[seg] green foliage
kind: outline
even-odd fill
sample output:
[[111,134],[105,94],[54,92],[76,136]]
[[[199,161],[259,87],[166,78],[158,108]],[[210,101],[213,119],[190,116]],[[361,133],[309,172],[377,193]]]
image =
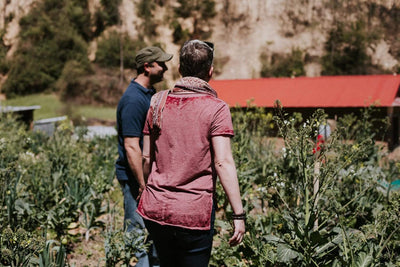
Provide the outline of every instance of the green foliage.
[[81,222],[89,231],[100,224],[94,219],[101,215],[103,194],[111,188],[111,184],[114,174],[114,159],[115,154],[113,140],[103,139],[85,140],[82,133],[75,138],[71,133],[71,129],[68,123],[62,124],[53,136],[49,137],[37,132],[28,132],[12,119],[2,118],[0,125],[1,131],[0,183],[1,187],[0,202],[1,207],[8,207],[0,209],[0,228],[8,226],[14,229],[19,227],[32,231],[38,227],[44,227],[56,233],[59,238],[66,234],[67,228],[72,222]]
[[61,74],[55,85],[56,90],[60,93],[61,97],[65,99],[66,98],[71,95],[75,95],[77,91],[78,92],[82,92],[82,88],[80,85],[80,79],[90,73],[90,66],[81,64],[81,63],[75,60],[70,60],[65,64]]
[[[273,116],[262,108],[251,107],[251,102],[248,107],[244,112],[240,108],[232,110],[232,120],[233,122],[235,135],[232,141],[232,148],[233,154],[237,168],[238,177],[241,182],[240,185],[240,191],[244,194],[243,196],[246,200],[247,194],[251,194],[252,190],[254,184],[258,184],[260,180],[265,179],[268,170],[259,162],[273,160],[273,153],[271,149],[272,143],[264,138],[275,129],[272,120]],[[228,201],[223,192],[220,184],[218,182],[217,187],[220,189],[217,191],[218,199],[218,208],[225,210],[228,208]],[[254,205],[250,202],[246,202],[245,205],[247,209],[251,210]],[[266,160],[267,155],[272,157]]]
[[96,62],[100,65],[104,67],[116,67],[120,66],[121,54],[121,46],[123,49],[123,62],[125,67],[130,68],[136,68],[135,60],[136,52],[145,46],[145,43],[141,40],[134,40],[130,39],[128,35],[125,34],[121,36],[117,31],[112,31],[107,37],[103,38],[99,41],[96,56]]
[[45,245],[42,251],[39,256],[38,263],[39,267],[62,267],[67,266],[66,263],[66,250],[65,245],[54,240],[47,240]]
[[[170,26],[173,30],[173,41],[177,44],[181,44],[188,39],[208,39],[212,33],[210,20],[216,16],[215,5],[215,1],[213,0],[200,1],[194,0],[178,0],[179,7],[174,7],[174,18],[170,24]],[[190,31],[182,26],[177,18],[192,19],[193,31]]]
[[372,65],[370,56],[367,53],[367,47],[373,43],[378,38],[373,33],[369,32],[364,23],[360,20],[350,26],[344,23],[340,22],[330,31],[328,39],[325,44],[326,55],[322,57],[323,75],[347,75],[370,74],[374,66]]
[[100,2],[102,6],[102,9],[96,10],[96,11],[93,18],[93,22],[95,30],[94,31],[94,36],[96,37],[100,36],[107,27],[119,24],[120,20],[119,7],[121,0],[111,1],[113,0],[101,0]]
[[91,28],[92,23],[91,20],[91,15],[89,9],[88,1],[86,0],[82,1],[78,0],[73,0],[71,1],[67,1],[65,7],[65,12],[69,19],[70,24],[85,41],[90,41],[93,35]]
[[174,10],[175,14],[179,17],[186,18],[192,17],[194,13],[200,13],[201,17],[202,18],[206,20],[209,19],[213,18],[216,14],[215,7],[215,1],[211,0],[201,1],[201,2],[194,0],[178,0],[177,2],[179,3],[179,7],[174,8]]
[[[24,96],[6,100],[1,103],[6,106],[24,106],[39,105],[41,108],[35,111],[34,116],[34,120],[46,119],[47,118],[55,117],[67,114],[68,116],[75,117],[83,118],[83,120],[94,118],[100,120],[106,120],[110,121],[115,119],[115,107],[102,107],[90,105],[76,105],[72,103],[64,103],[59,100],[59,97],[54,94],[34,94],[32,95]],[[68,115],[67,108],[69,108],[71,112]]]
[[147,37],[148,38],[154,37],[157,36],[157,25],[155,21],[154,20],[154,12],[156,5],[157,4],[153,1],[141,0],[136,4],[137,10],[136,15],[137,13],[137,16],[142,18],[143,20],[140,26],[140,31],[142,35]]
[[[376,125],[385,126],[384,122],[375,122],[374,108],[367,108],[357,117],[349,115],[339,119],[336,128],[328,138],[321,140],[320,127],[326,123],[326,114],[320,110],[306,120],[298,116],[289,117],[283,110],[278,108],[275,117],[261,109],[252,107],[249,102],[247,110],[231,109],[235,133],[232,144],[245,209],[248,215],[244,240],[240,246],[230,247],[227,241],[232,231],[232,226],[224,220],[232,213],[219,182],[217,190],[218,204],[215,241],[218,245],[213,250],[210,266],[393,266],[400,261],[400,210],[399,193],[380,186],[380,181],[394,181],[400,172],[400,165],[384,158],[383,152],[375,144],[374,138],[380,130]],[[72,134],[72,127],[68,124],[61,124],[54,136],[48,137],[38,133],[29,132],[13,119],[2,117],[0,123],[0,226],[1,258],[2,264],[17,259],[12,253],[19,253],[18,260],[27,259],[35,264],[63,266],[67,249],[56,241],[43,241],[36,233],[37,229],[47,229],[59,239],[64,237],[70,224],[80,225],[87,231],[83,235],[90,240],[91,230],[104,225],[97,218],[106,211],[114,216],[115,212],[107,210],[109,206],[102,201],[110,188],[114,174],[115,140],[110,138],[89,140],[84,138],[85,128]],[[125,264],[131,261],[135,253],[147,247],[140,245],[147,235],[127,235],[117,227],[114,221],[105,230],[105,260],[108,265]],[[25,229],[28,243],[6,241],[14,240],[18,229]],[[283,139],[284,148],[274,144],[279,139],[266,137],[275,135],[277,131]],[[38,239],[37,251],[22,244],[32,244]],[[227,216],[219,216],[222,209]]]
[[40,237],[28,232],[21,228],[18,228],[15,232],[10,228],[4,228],[0,236],[0,247],[1,251],[0,256],[0,262],[1,266],[19,266],[17,267],[29,266],[34,263],[34,259],[37,258],[44,245],[44,240]]
[[190,35],[189,30],[182,28],[181,24],[176,20],[173,20],[170,25],[170,29],[171,27],[173,30],[173,42],[177,44],[183,44],[184,41],[188,40]]
[[374,29],[382,32],[385,37],[385,41],[390,45],[390,54],[395,58],[400,58],[400,44],[397,37],[398,35],[398,28],[397,26],[400,22],[400,6],[396,5],[387,6],[384,4],[372,2],[373,1],[364,3],[368,6],[368,13],[367,15],[370,25],[372,21],[380,21],[380,27],[377,28],[373,27]]
[[293,49],[290,55],[272,54],[270,61],[265,53],[261,54],[260,58],[262,66],[260,73],[261,77],[293,77],[304,76],[305,72],[304,65],[305,65],[303,53],[300,49]]
[[1,29],[0,30],[0,74],[4,74],[8,72],[9,68],[9,63],[6,59],[6,55],[8,50],[8,47],[4,45],[3,41],[3,37],[5,33],[5,31]]
[[22,94],[42,92],[52,87],[61,74],[65,63],[71,60],[79,61],[82,65],[88,65],[87,50],[87,44],[85,40],[89,38],[89,34],[90,24],[87,24],[90,18],[88,12],[84,8],[87,4],[83,4],[77,5],[72,2],[45,0],[33,8],[28,15],[22,18],[20,22],[21,29],[19,47],[10,65],[9,77],[3,86],[3,91],[9,96]]
[[[289,117],[281,108],[277,108],[274,121],[284,141],[284,147],[280,150],[266,142],[257,142],[259,134],[253,132],[249,135],[241,129],[252,129],[251,119],[237,119],[245,118],[249,111],[232,112],[236,136],[233,141],[232,148],[237,164],[239,181],[245,208],[249,216],[246,226],[247,231],[242,245],[231,248],[227,242],[232,230],[231,226],[219,220],[216,223],[217,234],[215,240],[219,245],[214,248],[211,260],[211,266],[376,266],[395,264],[400,260],[399,247],[400,230],[398,193],[394,192],[390,194],[379,187],[380,181],[391,181],[397,177],[397,165],[383,164],[383,152],[375,145],[374,136],[381,131],[374,120],[374,108],[367,108],[358,117],[348,116],[339,119],[336,129],[327,140],[319,136],[321,127],[326,123],[326,115],[321,109],[305,121],[300,117]],[[219,199],[223,195],[222,189],[218,188]],[[229,207],[224,206],[225,212],[230,213]],[[381,126],[385,128],[385,122],[379,122]],[[268,127],[259,133],[267,133]]]
[[150,244],[145,242],[147,237],[147,234],[145,230],[141,231],[135,231],[127,232],[115,227],[115,210],[111,210],[110,213],[113,218],[111,222],[107,227],[105,234],[105,254],[106,266],[115,266],[122,263],[126,266],[130,266],[132,259],[137,253],[141,253],[146,250],[147,250]]
[[106,21],[106,26],[109,26],[114,25],[119,23],[119,19],[120,17],[119,13],[119,9],[118,9],[121,2],[121,0],[101,0],[100,2],[103,7],[105,12],[106,12],[106,16],[105,23]]

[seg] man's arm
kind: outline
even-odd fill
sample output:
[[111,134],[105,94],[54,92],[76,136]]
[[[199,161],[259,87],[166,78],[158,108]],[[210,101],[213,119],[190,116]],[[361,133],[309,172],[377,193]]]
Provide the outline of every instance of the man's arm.
[[140,138],[138,137],[125,137],[124,140],[124,145],[129,166],[137,181],[139,185],[139,190],[138,199],[140,198],[141,194],[145,187],[145,184],[143,176],[142,163],[142,152],[139,143]]
[[[232,207],[234,214],[241,214],[244,212],[241,200],[237,175],[236,169],[231,150],[230,138],[225,136],[212,136],[212,142],[214,153],[214,161],[216,170],[219,177],[222,185]],[[245,224],[244,220],[234,220],[234,233],[229,242],[231,246],[237,245],[242,241],[245,230]]]
[[151,170],[150,169],[150,135],[144,135],[143,140],[143,170],[144,180],[147,184],[147,180]]

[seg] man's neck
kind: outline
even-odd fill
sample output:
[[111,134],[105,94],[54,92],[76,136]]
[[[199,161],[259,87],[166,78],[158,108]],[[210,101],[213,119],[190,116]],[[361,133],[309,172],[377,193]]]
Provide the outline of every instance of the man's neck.
[[149,89],[153,86],[150,83],[150,79],[146,76],[143,74],[139,74],[135,80],[136,82],[145,88]]

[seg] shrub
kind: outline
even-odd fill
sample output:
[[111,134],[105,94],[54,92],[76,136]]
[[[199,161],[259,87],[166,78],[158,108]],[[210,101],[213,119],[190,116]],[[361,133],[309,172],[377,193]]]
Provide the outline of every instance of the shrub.
[[188,30],[187,29],[183,29],[181,25],[177,20],[173,20],[170,25],[170,29],[171,27],[173,30],[173,42],[176,44],[182,44],[187,40],[189,39],[190,34]]
[[[76,62],[69,62],[66,66],[61,77],[57,83],[58,89],[59,89],[63,100],[80,105],[98,105],[96,104],[111,106],[115,106],[121,96],[122,86],[125,86],[126,80],[120,80],[120,74],[118,69],[113,69],[101,68],[94,64],[93,66],[93,72],[90,73],[79,65],[75,67]],[[64,111],[77,123],[81,118],[75,118],[75,110],[68,108]],[[67,70],[71,68],[71,72]]]
[[141,254],[143,251],[147,250],[150,245],[149,241],[146,244],[146,239],[148,238],[148,234],[144,231],[134,231],[128,232],[124,231],[120,228],[115,226],[115,210],[111,210],[110,213],[112,218],[111,222],[107,227],[105,233],[105,254],[106,266],[116,266],[122,263],[126,265],[124,266],[129,266],[133,257],[137,254]]
[[4,74],[8,72],[9,68],[9,63],[6,59],[6,55],[8,50],[8,47],[4,45],[3,40],[2,42],[5,32],[4,30],[0,30],[0,74]]
[[208,39],[212,33],[210,20],[216,16],[215,5],[215,1],[211,0],[208,0],[200,2],[191,0],[178,0],[179,6],[174,8],[175,18],[178,17],[185,19],[192,19],[193,31],[191,32],[187,29],[183,28],[180,24],[176,18],[171,22],[170,26],[173,30],[173,37],[174,43],[180,44],[186,40],[188,36],[191,39]]
[[121,59],[121,45],[123,49],[123,61],[124,67],[129,68],[136,68],[135,60],[136,52],[145,46],[144,42],[140,40],[134,40],[130,39],[128,35],[125,34],[121,36],[118,32],[112,31],[108,36],[103,38],[99,41],[96,56],[95,62],[104,67],[119,67]]
[[107,26],[111,26],[119,23],[119,17],[120,19],[119,13],[119,9],[118,9],[121,2],[121,0],[101,0],[100,2],[106,15],[105,18],[105,25]]
[[67,1],[65,7],[65,12],[68,17],[70,21],[71,25],[77,32],[85,41],[89,41],[92,39],[93,35],[91,27],[92,25],[91,19],[91,15],[89,10],[88,1],[86,0],[84,1],[75,0],[71,1]]
[[[279,151],[258,142],[259,151],[255,154],[252,143],[257,137],[246,138],[240,131],[232,146],[237,165],[239,180],[248,217],[246,227],[247,231],[242,246],[230,248],[227,242],[231,226],[217,219],[216,226],[218,233],[215,238],[219,245],[213,249],[210,266],[329,266],[390,265],[400,261],[399,247],[400,230],[398,193],[379,190],[379,181],[390,181],[397,177],[392,165],[382,165],[382,153],[371,138],[379,129],[372,127],[371,115],[372,109],[367,109],[357,119],[349,116],[338,121],[338,128],[327,140],[319,135],[319,129],[326,121],[326,114],[321,110],[299,124],[299,120],[293,117],[288,117],[281,108],[277,108],[274,121],[286,145]],[[235,127],[252,129],[239,120],[234,119]],[[253,161],[253,155],[258,155],[258,159]],[[347,138],[359,136],[351,141]]]
[[44,246],[44,242],[42,238],[32,234],[28,232],[21,228],[17,229],[15,232],[9,228],[5,228],[2,232],[0,236],[0,246],[1,250],[0,257],[0,262],[2,266],[30,266],[34,263],[33,259],[38,257],[40,252]]
[[86,66],[75,60],[71,60],[66,63],[58,80],[55,86],[56,90],[60,93],[62,99],[68,99],[68,97],[72,97],[80,94],[83,88],[80,85],[80,81],[82,77],[89,74],[91,70],[90,71],[90,66],[86,65]]
[[121,0],[113,1],[105,0],[101,0],[100,2],[102,6],[102,9],[96,10],[93,20],[95,29],[94,32],[94,36],[96,37],[100,36],[107,27],[115,25],[119,23],[120,21],[119,6],[121,2]]
[[322,75],[352,75],[369,74],[374,67],[371,62],[371,58],[367,53],[367,47],[372,44],[377,37],[367,31],[365,25],[362,21],[358,21],[350,26],[343,23],[339,23],[330,31],[328,39],[325,44],[326,55],[322,57],[322,68],[323,66]]
[[4,92],[9,96],[20,94],[26,94],[40,92],[51,89],[61,74],[65,63],[70,60],[75,60],[84,64],[88,61],[87,56],[87,45],[85,40],[90,37],[89,31],[90,27],[88,13],[84,11],[83,7],[87,5],[87,0],[78,5],[74,2],[70,2],[46,0],[40,3],[33,8],[27,16],[23,17],[20,21],[21,30],[19,46],[10,65],[9,77],[3,86]]
[[262,65],[260,73],[261,77],[290,77],[305,76],[304,62],[304,58],[303,53],[300,49],[293,49],[290,55],[282,55],[274,53],[269,60],[266,53],[262,53],[260,57]]
[[136,4],[137,10],[136,14],[143,19],[142,24],[141,22],[140,29],[141,35],[145,36],[149,38],[157,36],[157,32],[156,31],[157,25],[154,20],[154,16],[153,11],[155,9],[156,5],[153,1],[141,0]]
[[[49,137],[39,132],[28,132],[12,119],[2,118],[0,125],[0,144],[2,151],[0,158],[0,207],[0,230],[7,226],[12,229],[23,228],[28,231],[33,231],[39,227],[48,229],[60,237],[66,233],[69,224],[86,218],[86,222],[81,222],[89,229],[98,223],[92,219],[100,215],[103,194],[109,190],[114,176],[114,164],[115,146],[111,145],[111,141],[100,139],[84,140],[84,135],[73,136],[68,123],[60,125],[54,136]],[[87,215],[80,217],[79,214]]]
[[215,6],[215,1],[211,0],[202,1],[201,3],[196,1],[190,0],[178,0],[179,6],[179,7],[174,8],[174,10],[175,14],[179,17],[186,18],[192,17],[193,13],[199,12],[202,18],[206,20],[212,18],[216,15]]

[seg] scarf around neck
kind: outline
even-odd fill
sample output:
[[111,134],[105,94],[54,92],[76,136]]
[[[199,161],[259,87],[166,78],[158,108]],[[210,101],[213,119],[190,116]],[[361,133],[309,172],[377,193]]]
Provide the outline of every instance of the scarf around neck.
[[174,88],[170,90],[165,90],[154,95],[151,101],[150,108],[152,115],[152,122],[151,129],[156,131],[158,135],[161,133],[162,119],[162,115],[165,104],[169,93],[174,92],[189,91],[203,94],[207,94],[212,96],[217,97],[217,92],[205,81],[199,78],[195,77],[184,77],[176,83]]

